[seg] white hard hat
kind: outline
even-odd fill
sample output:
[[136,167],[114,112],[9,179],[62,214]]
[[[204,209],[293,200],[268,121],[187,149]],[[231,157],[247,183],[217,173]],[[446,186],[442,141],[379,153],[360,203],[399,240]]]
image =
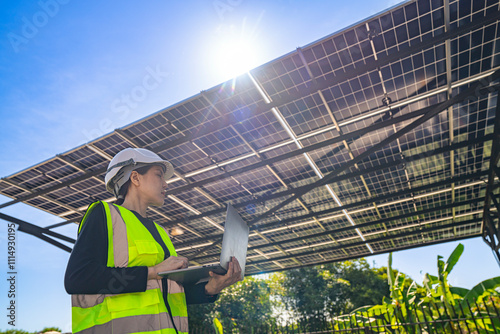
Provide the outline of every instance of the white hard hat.
[[147,165],[158,164],[164,167],[164,179],[167,180],[175,173],[171,163],[163,159],[153,152],[146,149],[138,148],[126,148],[115,155],[109,164],[105,177],[106,189],[117,197],[120,189],[129,179],[132,171]]

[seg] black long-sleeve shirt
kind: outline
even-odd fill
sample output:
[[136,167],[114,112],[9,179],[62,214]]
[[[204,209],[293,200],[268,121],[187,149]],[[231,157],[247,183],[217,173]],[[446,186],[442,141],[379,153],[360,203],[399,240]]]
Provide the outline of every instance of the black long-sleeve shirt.
[[[65,275],[65,288],[68,294],[86,294],[142,292],[146,291],[148,268],[144,266],[121,268],[107,267],[108,247],[108,235],[105,211],[102,203],[98,203],[90,212],[79,234],[68,263]],[[185,286],[186,304],[197,304],[214,302],[218,296],[208,296],[205,292],[205,283]],[[135,215],[148,230],[156,241],[161,245],[165,253],[165,259],[170,256],[169,251],[152,221],[133,211]],[[164,289],[164,299],[166,300],[166,289]]]

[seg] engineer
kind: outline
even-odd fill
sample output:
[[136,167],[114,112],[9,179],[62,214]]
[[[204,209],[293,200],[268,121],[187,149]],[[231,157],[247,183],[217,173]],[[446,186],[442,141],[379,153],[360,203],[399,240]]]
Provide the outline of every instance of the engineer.
[[187,304],[215,302],[220,291],[241,279],[241,267],[234,256],[225,275],[210,274],[209,282],[183,286],[173,281],[157,276],[159,272],[188,267],[188,259],[177,254],[167,232],[159,225],[147,218],[147,208],[151,206],[159,207],[163,205],[167,186],[166,181],[174,174],[172,165],[149,150],[138,148],[128,148],[117,153],[108,166],[105,178],[106,188],[116,196],[117,200],[114,205],[99,201],[90,205],[79,226],[78,237],[69,259],[65,275],[65,287],[72,299],[72,328],[74,334],[104,333],[108,334],[148,333],[152,334],[177,333],[188,333]]

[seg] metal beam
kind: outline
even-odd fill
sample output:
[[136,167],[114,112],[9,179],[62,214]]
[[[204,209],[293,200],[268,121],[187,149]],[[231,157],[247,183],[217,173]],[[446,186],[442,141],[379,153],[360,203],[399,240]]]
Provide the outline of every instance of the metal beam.
[[68,252],[71,252],[71,248],[48,236],[50,236],[75,244],[76,240],[63,235],[52,231],[46,228],[43,228],[11,216],[1,213],[0,214],[0,219],[17,224],[18,226],[18,231],[20,231],[34,236],[51,244]]
[[492,215],[490,210],[491,208],[491,203],[498,194],[498,188],[495,184],[495,177],[500,177],[497,173],[498,167],[498,163],[500,159],[500,89],[497,92],[497,102],[495,114],[494,133],[494,137],[491,151],[488,181],[484,202],[484,207],[482,233],[482,237],[485,242],[492,249],[497,261],[500,267],[500,219]]

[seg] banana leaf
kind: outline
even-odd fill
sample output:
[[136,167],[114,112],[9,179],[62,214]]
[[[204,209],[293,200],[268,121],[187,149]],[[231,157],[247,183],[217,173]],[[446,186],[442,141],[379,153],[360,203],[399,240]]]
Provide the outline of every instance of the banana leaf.
[[490,292],[497,293],[495,294],[500,295],[500,291],[496,291],[500,288],[500,275],[483,281],[478,284],[471,289],[464,297],[462,302],[462,306],[466,306],[468,301],[469,304],[480,299],[485,293]]

